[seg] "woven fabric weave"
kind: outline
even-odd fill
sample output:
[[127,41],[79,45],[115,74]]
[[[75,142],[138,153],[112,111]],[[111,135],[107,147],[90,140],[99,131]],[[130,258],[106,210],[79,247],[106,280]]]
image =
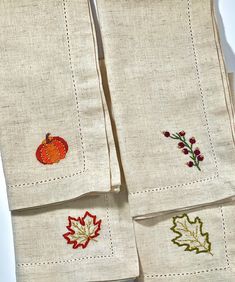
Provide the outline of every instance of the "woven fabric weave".
[[[111,190],[113,184],[118,190],[120,183],[119,168],[116,158],[116,152],[113,143],[109,118],[104,109],[105,103],[98,66],[98,60],[94,44],[94,38],[87,1],[73,1],[61,0],[45,1],[23,0],[21,1],[0,1],[0,18],[1,62],[0,75],[2,83],[0,87],[1,95],[0,107],[1,147],[5,175],[8,188],[9,202],[12,210],[44,205],[72,199],[88,193],[107,192]],[[68,145],[67,153],[63,153],[63,159],[48,165],[43,159],[47,160],[53,154],[58,154],[58,150],[53,147],[41,151],[37,149],[44,140],[47,133],[62,138]]]
[[233,196],[235,192],[234,166],[235,162],[233,132],[235,127],[231,123],[229,93],[224,67],[220,57],[220,47],[217,42],[212,13],[212,2],[207,0],[160,1],[150,0],[137,1],[133,0],[127,1],[123,0],[117,1],[102,0],[97,2],[103,41],[114,118],[116,123],[121,155],[129,197],[131,213],[133,217],[142,217],[169,210],[211,203],[220,200]]

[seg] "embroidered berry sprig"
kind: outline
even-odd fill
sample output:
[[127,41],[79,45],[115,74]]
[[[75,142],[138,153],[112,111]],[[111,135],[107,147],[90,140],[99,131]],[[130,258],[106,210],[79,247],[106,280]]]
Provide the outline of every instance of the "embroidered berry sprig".
[[168,138],[174,139],[179,141],[178,144],[178,148],[181,149],[182,153],[189,156],[191,160],[186,163],[187,166],[191,168],[191,167],[195,167],[200,171],[201,171],[200,164],[204,159],[204,157],[201,153],[200,149],[197,146],[194,150],[194,145],[196,142],[196,141],[195,137],[192,137],[187,140],[186,141],[185,135],[187,134],[183,131],[181,131],[178,133],[171,134],[171,133],[167,131],[163,131],[165,132],[162,132],[165,137]]

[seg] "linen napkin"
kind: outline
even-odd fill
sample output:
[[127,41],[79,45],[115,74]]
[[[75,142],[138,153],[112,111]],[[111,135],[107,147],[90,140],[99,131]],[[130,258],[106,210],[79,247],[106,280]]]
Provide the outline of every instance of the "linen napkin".
[[16,211],[12,213],[13,228],[16,253],[16,271],[18,282],[50,282],[55,281],[60,282],[82,281],[80,282],[101,281],[109,281],[136,278],[139,274],[139,267],[132,221],[130,217],[129,208],[127,201],[127,196],[125,192],[118,193],[108,193],[103,195],[83,198],[59,204],[30,210]]
[[213,281],[217,282],[221,281],[232,282],[235,278],[235,230],[234,223],[235,201],[221,205],[216,205],[172,213],[166,213],[163,215],[143,220],[134,221],[135,231],[141,267],[141,272],[140,276],[137,280],[138,282],[167,281]]
[[234,126],[231,122],[231,100],[227,99],[230,95],[225,72],[221,59],[221,52],[214,26],[213,2],[206,0],[140,0],[120,1],[99,0],[97,4],[104,47],[104,51],[112,103],[113,114],[116,124],[122,163],[129,195],[131,214],[135,217],[143,217],[166,211],[210,203],[233,196],[235,191],[235,180],[234,176],[235,162],[235,156],[233,136]]
[[0,1],[0,23],[1,61],[0,76],[1,80],[0,125],[1,129],[0,138],[4,169],[8,190],[10,206],[12,210],[37,206],[60,202],[82,196],[88,193],[107,192],[112,188],[118,191],[120,182],[119,168],[116,155],[108,113],[106,112],[97,59],[89,9],[87,1],[54,0],[50,1],[22,0],[18,1]]

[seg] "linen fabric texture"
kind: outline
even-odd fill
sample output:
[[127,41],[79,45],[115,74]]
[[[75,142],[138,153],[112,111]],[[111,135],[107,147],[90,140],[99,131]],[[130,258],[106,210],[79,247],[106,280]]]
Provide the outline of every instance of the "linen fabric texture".
[[[170,212],[160,216],[142,220],[134,221],[134,225],[138,251],[140,259],[141,271],[139,278],[137,278],[136,282],[171,281],[214,281],[219,282],[225,281],[232,282],[235,278],[235,243],[234,245],[235,232],[234,223],[235,201],[229,203],[220,205],[213,205],[192,209],[187,211],[183,210],[175,212]],[[202,234],[208,233],[208,240],[211,245],[210,253],[206,252],[196,253],[196,251],[187,251],[185,246],[179,246],[171,241],[179,235],[172,231],[174,217],[181,217],[186,213],[190,221],[194,221],[198,216],[202,223]],[[190,231],[196,230],[187,222],[181,221],[188,227]],[[177,241],[181,243],[187,238],[180,237]],[[181,224],[179,227],[182,228]]]
[[[113,114],[116,124],[122,162],[129,195],[130,210],[133,217],[140,218],[169,210],[211,203],[234,196],[234,151],[233,128],[225,99],[230,95],[227,83],[223,76],[225,71],[219,55],[220,47],[217,42],[212,13],[212,1],[204,0],[162,1],[158,0],[128,1],[122,0],[118,1],[100,0],[97,4],[103,38],[104,51],[112,103]],[[172,134],[184,131],[187,143],[191,137],[195,137],[193,148],[199,147],[204,159],[200,163],[200,170],[195,167],[189,167],[185,164],[190,161],[190,154],[184,154],[177,147],[179,141],[163,136],[162,131],[168,131]]]
[[[129,212],[127,197],[125,192],[117,193],[110,193],[98,196],[86,197],[56,205],[52,205],[35,209],[20,211],[14,211],[12,217],[16,251],[16,264],[17,282],[49,282],[56,281],[60,282],[85,281],[108,281],[134,278],[139,275],[138,259],[132,222]],[[86,211],[97,216],[97,220],[102,220],[99,236],[90,241],[88,246],[84,249],[81,248],[73,249],[71,244],[67,244],[62,235],[69,231],[65,228],[68,224],[68,216],[75,218],[83,216]]]
[[[134,234],[125,191],[119,194],[105,193],[111,191],[119,192],[120,174],[108,111],[102,88],[90,11],[87,1],[30,1],[1,1],[1,24],[2,60],[4,68],[1,68],[2,83],[1,88],[1,147],[13,225],[16,260],[17,281],[119,281],[139,276],[139,267]],[[73,249],[73,245],[67,243],[63,236],[67,231],[69,216],[76,218],[83,217],[86,211],[96,216],[98,220],[102,220],[98,238],[90,241],[87,248]],[[36,156],[36,150],[48,132],[55,136],[61,136],[68,144],[68,151],[65,158],[54,164],[46,165],[39,162]]]
[[[0,1],[0,37],[2,49],[0,120],[1,129],[0,140],[12,219],[15,245],[17,282],[83,282],[117,281],[121,282],[196,281],[234,281],[235,273],[234,182],[233,172],[235,163],[234,144],[234,100],[224,65],[213,9],[213,2],[206,0],[120,0],[116,1],[98,0],[97,5],[104,48],[105,61],[98,62],[98,46],[95,34],[95,26],[89,1],[55,0],[50,1],[23,0],[19,1]],[[69,220],[83,217],[88,212],[101,222],[98,236],[90,240],[85,248],[76,247],[63,236],[68,232]],[[63,138],[69,144],[66,156],[58,162],[50,165],[40,163],[35,152],[47,133]],[[181,151],[191,147],[191,151],[185,154]],[[181,147],[180,140],[188,144]],[[195,161],[191,167],[185,163]]]
[[[116,153],[112,139],[110,124],[103,108],[103,93],[98,66],[98,60],[94,46],[94,35],[92,29],[87,1],[82,0],[76,1],[59,0],[47,1],[21,0],[23,1],[0,1],[0,24],[1,28],[0,35],[2,49],[1,54],[2,67],[0,71],[1,81],[1,122],[1,146],[4,169],[8,190],[10,209],[14,210],[60,202],[82,196],[89,193],[108,192],[113,188],[118,190],[120,183],[119,167],[116,159]],[[65,158],[54,164],[44,165],[36,159],[36,151],[47,133],[63,138],[68,143],[68,151]]]

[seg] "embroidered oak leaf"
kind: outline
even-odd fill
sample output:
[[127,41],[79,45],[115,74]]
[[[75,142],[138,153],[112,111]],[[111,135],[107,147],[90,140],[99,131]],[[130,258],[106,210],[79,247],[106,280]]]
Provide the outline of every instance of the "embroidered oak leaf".
[[185,251],[196,251],[196,254],[203,253],[208,253],[212,255],[211,250],[211,244],[209,241],[209,235],[207,232],[203,234],[203,223],[199,217],[196,217],[193,222],[189,218],[187,214],[184,214],[180,216],[173,217],[173,228],[172,226],[171,230],[178,235],[173,239],[172,240],[173,243],[181,247],[182,246],[186,246]]
[[67,241],[68,244],[73,244],[73,248],[76,249],[79,247],[86,248],[88,244],[91,240],[95,241],[97,240],[93,239],[99,236],[99,232],[101,228],[101,224],[102,220],[97,221],[97,220],[96,216],[91,214],[87,211],[83,217],[74,218],[69,216],[68,218],[69,224],[66,228],[70,231],[63,235],[63,236]]

